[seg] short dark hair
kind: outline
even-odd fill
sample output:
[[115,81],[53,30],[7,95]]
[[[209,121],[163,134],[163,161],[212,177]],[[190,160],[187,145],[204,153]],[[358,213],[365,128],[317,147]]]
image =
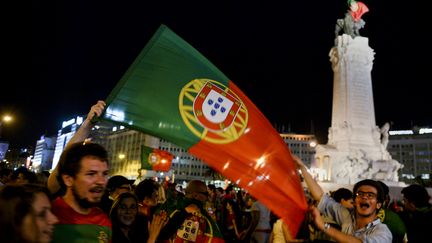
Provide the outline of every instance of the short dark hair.
[[371,186],[377,189],[377,201],[380,203],[384,203],[384,192],[381,186],[377,181],[369,179],[365,179],[365,180],[360,181],[355,184],[353,189],[353,193],[354,199],[359,187],[364,186]]
[[28,182],[29,183],[36,183],[37,179],[36,174],[25,167],[23,166],[22,166],[13,171],[13,172],[11,176],[12,181],[18,180],[19,174],[22,174],[24,177]]
[[333,197],[336,202],[340,203],[342,199],[346,200],[351,199],[353,198],[353,194],[350,189],[344,188],[340,188],[333,192],[331,196]]
[[381,181],[376,181],[379,183],[383,190],[385,196],[387,196],[389,193],[389,188],[385,183]]
[[430,196],[429,195],[425,187],[422,186],[417,184],[413,184],[406,187],[401,190],[401,193],[405,195],[402,195],[416,206],[416,208],[421,208],[429,205]]
[[104,147],[95,143],[79,142],[71,145],[64,150],[60,157],[58,171],[57,179],[63,189],[67,188],[66,187],[62,179],[62,175],[68,175],[74,178],[77,175],[81,168],[81,160],[87,156],[96,158],[108,164],[108,154]]
[[135,194],[140,202],[141,202],[146,198],[151,198],[153,193],[159,189],[159,186],[156,181],[155,181],[151,179],[145,179],[139,183],[136,187],[135,190]]
[[126,184],[130,185],[131,183],[127,178],[121,175],[116,175],[109,178],[107,183],[107,187],[106,187],[109,192],[113,192],[114,191],[119,187],[125,184]]
[[230,184],[226,187],[225,192],[227,194],[234,190],[234,188],[232,184]]

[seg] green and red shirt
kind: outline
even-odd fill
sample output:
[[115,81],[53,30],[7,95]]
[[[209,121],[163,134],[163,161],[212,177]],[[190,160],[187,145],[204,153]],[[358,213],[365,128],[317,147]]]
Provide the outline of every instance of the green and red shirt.
[[59,242],[63,243],[74,242],[95,242],[99,243],[106,242],[111,242],[112,230],[111,222],[106,214],[100,209],[96,207],[92,208],[89,214],[82,214],[77,212],[65,202],[63,198],[59,197],[53,201],[52,206],[53,213],[57,216],[59,221],[55,228],[54,233],[53,242]]

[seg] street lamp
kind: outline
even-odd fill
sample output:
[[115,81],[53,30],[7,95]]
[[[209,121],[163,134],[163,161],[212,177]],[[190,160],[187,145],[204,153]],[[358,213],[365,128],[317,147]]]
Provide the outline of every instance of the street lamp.
[[5,122],[9,122],[13,119],[12,118],[10,115],[7,115],[3,116],[3,119],[1,119]]
[[5,115],[1,118],[0,123],[0,139],[1,137],[1,132],[3,124],[4,123],[8,123],[12,121],[13,120],[12,116],[8,115]]

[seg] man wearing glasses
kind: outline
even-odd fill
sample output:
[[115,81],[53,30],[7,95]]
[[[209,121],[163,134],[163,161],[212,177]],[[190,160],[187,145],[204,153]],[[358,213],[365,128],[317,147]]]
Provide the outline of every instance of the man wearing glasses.
[[[367,179],[360,181],[355,184],[353,189],[354,209],[347,209],[323,192],[322,188],[312,177],[308,172],[302,161],[298,157],[293,156],[301,172],[314,200],[318,201],[318,207],[313,206],[310,208],[313,220],[316,227],[337,242],[361,242],[392,243],[392,234],[386,225],[382,223],[377,216],[379,209],[383,206],[384,198],[383,190],[377,181]],[[320,213],[326,214],[334,219],[342,228],[341,230],[331,227],[329,223],[324,223]]]

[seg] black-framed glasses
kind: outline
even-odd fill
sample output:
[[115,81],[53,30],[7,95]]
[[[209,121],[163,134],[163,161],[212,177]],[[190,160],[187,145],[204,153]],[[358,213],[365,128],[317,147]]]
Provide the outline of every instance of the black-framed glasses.
[[357,196],[355,197],[359,197],[362,198],[366,196],[369,199],[373,199],[377,198],[377,194],[376,194],[372,192],[368,192],[358,191],[355,195]]

